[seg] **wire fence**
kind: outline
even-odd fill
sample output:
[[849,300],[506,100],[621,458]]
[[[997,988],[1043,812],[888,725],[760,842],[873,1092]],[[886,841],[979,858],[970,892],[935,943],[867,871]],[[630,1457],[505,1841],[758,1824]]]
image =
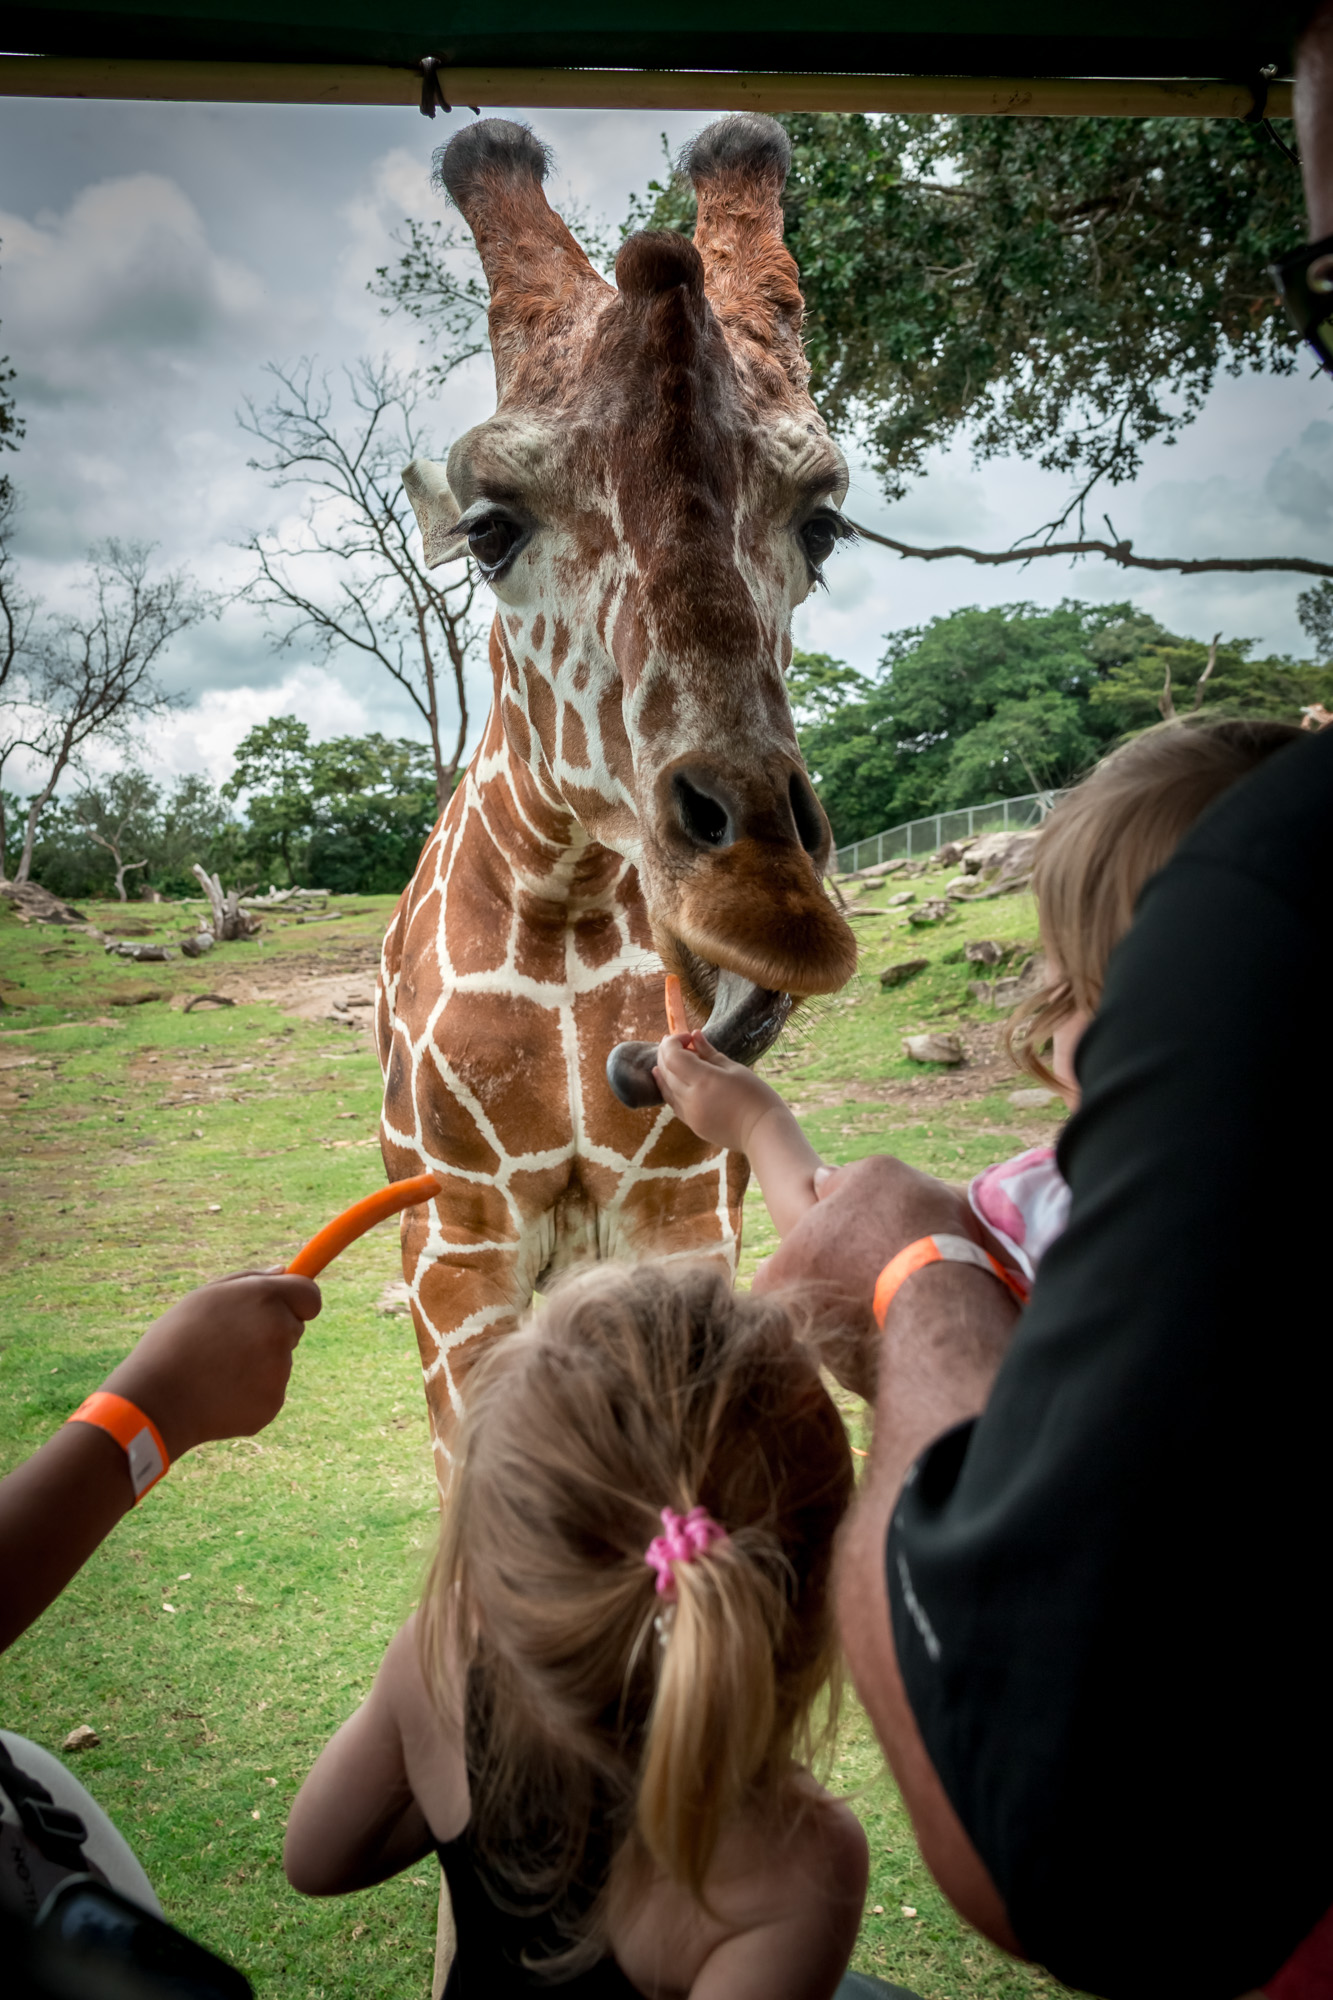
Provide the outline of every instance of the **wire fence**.
[[847,874],[897,858],[910,859],[930,854],[951,841],[969,839],[989,831],[1033,828],[1039,825],[1062,792],[1046,791],[940,813],[899,825],[836,849],[833,862],[838,873]]

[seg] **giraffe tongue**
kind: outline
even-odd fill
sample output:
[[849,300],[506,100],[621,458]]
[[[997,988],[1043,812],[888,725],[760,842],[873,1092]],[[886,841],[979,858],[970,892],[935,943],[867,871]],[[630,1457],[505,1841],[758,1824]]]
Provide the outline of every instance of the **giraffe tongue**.
[[[719,969],[713,1007],[705,1031],[712,1046],[733,1060],[750,1066],[770,1047],[790,1013],[793,1002],[790,994],[763,989],[736,972]],[[631,1108],[648,1108],[662,1102],[652,1071],[657,1055],[657,1043],[625,1042],[614,1047],[607,1060],[607,1077],[616,1098]]]

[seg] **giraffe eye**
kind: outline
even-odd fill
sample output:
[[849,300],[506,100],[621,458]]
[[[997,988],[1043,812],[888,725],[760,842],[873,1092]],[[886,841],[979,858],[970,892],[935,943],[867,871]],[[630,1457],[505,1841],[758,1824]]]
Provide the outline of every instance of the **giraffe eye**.
[[818,571],[832,553],[838,541],[848,536],[851,532],[841,516],[831,510],[819,511],[803,524],[799,533],[806,555],[813,568]]
[[494,579],[505,569],[527,536],[527,530],[521,523],[502,513],[492,512],[482,516],[470,525],[467,538],[469,551],[484,576]]

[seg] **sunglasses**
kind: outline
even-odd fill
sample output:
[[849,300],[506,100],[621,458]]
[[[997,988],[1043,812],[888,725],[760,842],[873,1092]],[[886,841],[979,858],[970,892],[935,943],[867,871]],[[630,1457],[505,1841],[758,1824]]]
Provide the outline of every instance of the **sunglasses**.
[[1288,254],[1270,267],[1289,315],[1298,332],[1315,354],[1322,368],[1333,375],[1333,235]]

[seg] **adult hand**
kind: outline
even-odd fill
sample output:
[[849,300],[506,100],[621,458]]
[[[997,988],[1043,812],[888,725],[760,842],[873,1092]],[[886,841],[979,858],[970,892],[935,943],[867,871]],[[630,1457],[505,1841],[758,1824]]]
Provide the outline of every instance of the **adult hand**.
[[156,1423],[172,1461],[201,1442],[251,1435],[268,1425],[283,1407],[295,1349],[307,1322],[321,1311],[321,1292],[312,1280],[271,1271],[237,1274],[213,1282],[186,1296],[151,1325],[130,1355],[108,1377],[102,1387],[128,1398]]
[[[157,1320],[101,1386],[126,1398],[154,1422],[173,1461],[203,1441],[251,1434],[268,1424],[283,1406],[295,1346],[322,1303],[313,1281],[273,1271],[225,1277],[190,1294]],[[0,1482],[0,1652],[13,1642],[55,1598],[134,1502],[127,1455],[100,1426],[66,1422],[46,1444]]]
[[966,1199],[950,1186],[890,1156],[874,1156],[841,1168],[820,1168],[815,1177],[817,1202],[791,1230],[778,1249],[757,1271],[752,1287],[759,1292],[794,1289],[809,1297],[814,1317],[813,1338],[824,1360],[843,1386],[873,1402],[877,1376],[878,1338],[871,1309],[878,1274],[896,1253],[920,1237],[941,1232],[981,1239]]

